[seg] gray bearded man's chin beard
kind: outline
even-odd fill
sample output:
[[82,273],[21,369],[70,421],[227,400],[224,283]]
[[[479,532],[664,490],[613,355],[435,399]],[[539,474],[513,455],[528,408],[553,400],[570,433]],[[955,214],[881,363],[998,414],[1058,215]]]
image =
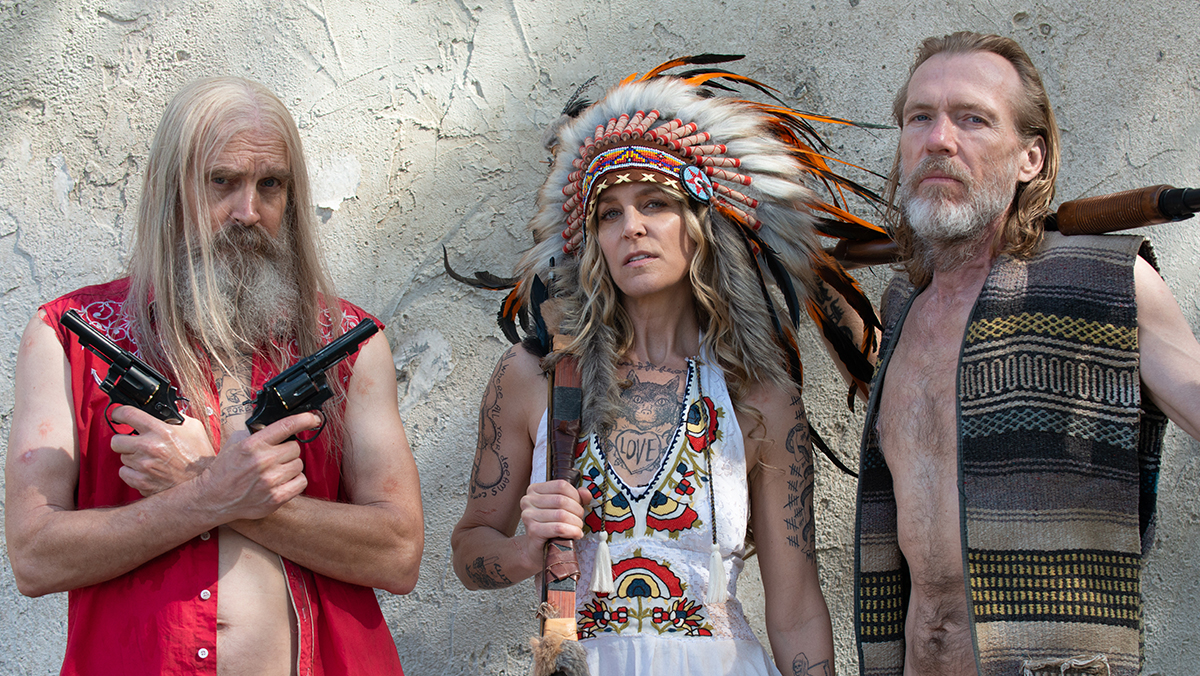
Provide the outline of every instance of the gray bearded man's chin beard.
[[[217,336],[221,333],[213,326],[207,311],[200,311],[191,295],[188,274],[193,275],[200,290],[202,306],[207,304],[215,313],[228,319],[240,351],[259,349],[274,341],[285,342],[295,336],[295,322],[299,314],[299,291],[295,278],[295,254],[286,227],[274,238],[260,227],[231,224],[214,233],[212,243],[212,271],[216,292],[213,298],[205,298],[207,276],[199,250],[195,251],[189,265],[179,267],[179,307],[183,320],[193,332]],[[187,260],[186,250],[180,241],[180,260]],[[207,346],[219,350],[220,346]]]
[[[1012,201],[1016,182],[1016,162],[998,171],[988,182],[976,182],[967,174],[942,157],[927,157],[909,176],[903,177],[897,191],[897,199],[914,237],[916,248],[915,254],[925,256],[928,268],[946,271],[957,269],[978,254],[986,239],[991,238],[989,226],[1006,213]],[[917,186],[922,178],[935,168],[948,175],[961,181],[966,195],[965,201],[958,202],[943,194],[928,196],[917,194]]]

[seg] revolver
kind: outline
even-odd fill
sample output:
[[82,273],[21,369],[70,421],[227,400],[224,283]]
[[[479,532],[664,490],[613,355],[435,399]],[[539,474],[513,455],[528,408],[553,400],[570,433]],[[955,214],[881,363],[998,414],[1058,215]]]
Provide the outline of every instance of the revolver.
[[[256,432],[268,425],[287,416],[318,409],[333,393],[327,381],[325,372],[347,357],[357,352],[362,343],[378,331],[378,326],[370,319],[364,319],[351,330],[315,353],[302,359],[265,383],[254,399],[254,411],[245,423],[251,432]],[[306,443],[316,438],[324,427],[324,420],[312,438],[299,440]]]
[[100,387],[109,397],[112,404],[134,406],[170,424],[182,424],[183,418],[175,403],[182,400],[176,389],[163,375],[128,351],[121,348],[82,319],[74,309],[65,311],[61,318],[62,325],[77,335],[82,346],[90,350],[110,365],[105,379],[101,382]]

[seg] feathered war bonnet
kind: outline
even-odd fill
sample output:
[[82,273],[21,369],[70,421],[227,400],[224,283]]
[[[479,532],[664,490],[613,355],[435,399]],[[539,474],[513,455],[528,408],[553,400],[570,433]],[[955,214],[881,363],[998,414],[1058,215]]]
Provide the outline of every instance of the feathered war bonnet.
[[[502,304],[498,322],[511,341],[518,342],[517,322],[548,352],[551,334],[564,334],[574,337],[565,351],[576,355],[581,371],[584,432],[599,431],[614,420],[620,394],[616,373],[618,338],[614,327],[587,319],[588,300],[579,282],[579,256],[585,243],[588,214],[604,188],[624,182],[650,181],[688,195],[691,208],[706,204],[715,256],[714,285],[728,307],[727,349],[717,351],[718,361],[738,363],[750,382],[800,383],[802,375],[795,335],[802,299],[854,379],[854,387],[866,388],[872,369],[864,356],[874,349],[872,330],[856,342],[815,301],[819,278],[845,297],[870,328],[879,326],[873,309],[854,281],[820,245],[821,236],[856,240],[886,238],[884,231],[848,213],[841,198],[845,189],[877,202],[877,195],[830,170],[811,122],[846,123],[842,120],[802,113],[777,102],[763,103],[714,93],[714,89],[734,91],[716,79],[746,84],[774,98],[768,86],[714,67],[668,76],[664,71],[683,65],[707,65],[734,60],[741,56],[702,55],[669,61],[640,77],[631,75],[594,104],[570,102],[546,144],[554,152],[551,172],[536,198],[538,210],[529,225],[535,244],[521,258],[510,281],[477,272],[475,281],[450,273],[470,285],[493,289],[515,287]],[[784,306],[778,308],[770,287],[775,286]],[[711,336],[702,320],[707,350]]]

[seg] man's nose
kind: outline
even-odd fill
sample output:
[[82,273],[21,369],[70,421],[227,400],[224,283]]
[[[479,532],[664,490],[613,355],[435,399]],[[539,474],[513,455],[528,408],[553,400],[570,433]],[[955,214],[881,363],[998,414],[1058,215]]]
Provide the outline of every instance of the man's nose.
[[231,219],[240,224],[246,226],[256,225],[260,221],[259,204],[259,196],[255,185],[251,184],[242,186],[233,196],[233,202],[230,214]]
[[930,154],[947,155],[955,155],[957,146],[954,126],[947,115],[938,115],[930,126],[926,135],[925,143],[926,149]]

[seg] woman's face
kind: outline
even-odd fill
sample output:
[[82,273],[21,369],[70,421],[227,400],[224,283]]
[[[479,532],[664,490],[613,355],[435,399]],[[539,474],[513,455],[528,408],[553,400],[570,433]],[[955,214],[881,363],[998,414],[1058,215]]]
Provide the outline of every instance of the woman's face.
[[683,220],[684,205],[669,196],[656,186],[644,183],[626,183],[605,189],[597,200],[596,210],[598,242],[614,282],[627,299],[640,299],[662,294],[692,294],[688,271],[697,246],[687,233]]

